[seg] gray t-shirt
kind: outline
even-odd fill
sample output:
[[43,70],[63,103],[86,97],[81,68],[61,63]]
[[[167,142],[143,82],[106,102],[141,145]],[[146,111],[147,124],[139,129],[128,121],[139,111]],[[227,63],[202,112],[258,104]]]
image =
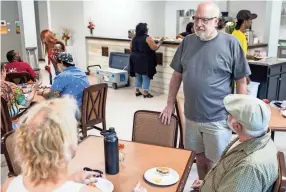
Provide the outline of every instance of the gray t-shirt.
[[238,80],[251,74],[249,66],[242,49],[236,38],[228,34],[218,32],[218,35],[214,39],[207,41],[203,41],[197,36],[195,34],[185,37],[179,46],[171,63],[171,67],[177,72],[182,73],[185,102],[185,115],[187,119],[197,122],[214,122],[227,119],[227,113],[225,110],[223,102],[224,97],[231,93],[233,80]]

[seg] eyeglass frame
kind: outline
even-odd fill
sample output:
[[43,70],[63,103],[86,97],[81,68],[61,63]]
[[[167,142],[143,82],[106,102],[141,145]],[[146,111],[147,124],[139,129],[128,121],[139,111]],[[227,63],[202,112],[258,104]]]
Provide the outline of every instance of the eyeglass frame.
[[[194,16],[192,16],[192,20],[193,18],[194,22],[198,22],[199,20],[203,20],[201,21],[205,24],[208,24],[209,22],[210,21],[218,17],[205,18],[201,18]],[[196,21],[197,18],[198,21]]]

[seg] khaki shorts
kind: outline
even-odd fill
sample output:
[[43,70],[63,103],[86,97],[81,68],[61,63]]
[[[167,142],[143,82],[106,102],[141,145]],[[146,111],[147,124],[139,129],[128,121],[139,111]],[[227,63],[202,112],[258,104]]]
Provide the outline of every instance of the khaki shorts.
[[217,162],[221,156],[224,150],[228,145],[231,142],[232,132],[228,127],[226,120],[215,122],[204,123],[200,123],[185,119],[185,148],[196,151],[196,153],[205,153],[205,155],[210,161]]

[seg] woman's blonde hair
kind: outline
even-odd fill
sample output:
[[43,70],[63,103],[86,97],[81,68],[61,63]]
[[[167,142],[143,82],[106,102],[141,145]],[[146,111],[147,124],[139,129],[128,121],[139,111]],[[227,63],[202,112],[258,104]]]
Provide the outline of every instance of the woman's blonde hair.
[[77,122],[75,116],[77,109],[76,101],[70,97],[64,97],[45,101],[36,105],[29,110],[28,113],[23,116],[20,121],[21,126],[15,130],[15,153],[23,175],[28,177],[36,185],[49,181],[56,182],[57,178],[58,169],[66,168],[67,164],[72,159],[72,152],[71,147],[75,147],[78,141],[77,132]]

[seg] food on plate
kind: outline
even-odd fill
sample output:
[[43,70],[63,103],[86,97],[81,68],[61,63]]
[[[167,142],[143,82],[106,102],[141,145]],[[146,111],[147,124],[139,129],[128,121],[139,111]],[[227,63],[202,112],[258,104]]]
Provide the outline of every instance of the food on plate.
[[119,148],[117,149],[122,150],[126,147],[125,146],[124,144],[120,144],[119,142],[118,147]]
[[159,167],[155,170],[161,175],[164,176],[168,176],[170,172],[170,169],[166,167]]
[[286,118],[286,110],[282,110],[281,113],[284,118]]
[[32,84],[35,83],[31,80],[30,80],[26,83],[28,84]]
[[155,183],[160,184],[162,180],[161,178],[152,178],[152,181]]
[[263,101],[267,104],[269,104],[271,102],[267,99],[263,99]]
[[95,183],[91,183],[87,185],[91,187],[96,187],[96,184]]

